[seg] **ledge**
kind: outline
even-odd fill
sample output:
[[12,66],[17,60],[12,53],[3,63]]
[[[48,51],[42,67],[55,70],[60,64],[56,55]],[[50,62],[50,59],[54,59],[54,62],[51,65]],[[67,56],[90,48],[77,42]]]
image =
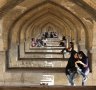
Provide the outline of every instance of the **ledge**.
[[96,90],[96,86],[82,86],[84,87],[80,86],[73,86],[75,87],[71,86],[62,86],[64,85],[59,86],[61,85],[57,86],[58,85],[50,86],[46,86],[48,85],[44,86],[37,85],[35,86],[5,86],[7,87],[2,86],[1,85],[0,90]]

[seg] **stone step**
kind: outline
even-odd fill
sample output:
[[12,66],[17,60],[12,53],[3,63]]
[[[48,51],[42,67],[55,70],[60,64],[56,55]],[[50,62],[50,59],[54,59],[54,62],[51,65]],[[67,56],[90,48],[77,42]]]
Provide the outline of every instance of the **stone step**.
[[[9,67],[8,70],[12,71],[16,70],[19,71],[23,70],[21,71],[28,71],[32,70],[32,72],[36,72],[45,73],[64,73],[65,72],[65,68],[63,67],[52,67],[54,68],[50,67]],[[0,90],[1,90],[1,89],[0,88]]]
[[26,60],[39,61],[47,61],[45,60],[52,61],[68,61],[68,58],[37,58],[39,57],[35,58],[24,57],[20,57],[19,60]]
[[58,38],[47,38],[48,41],[60,41],[60,39]]
[[[26,52],[26,50],[24,51],[24,49],[21,47],[21,48],[18,48],[18,53],[20,57],[22,57],[22,58],[45,58],[46,59],[47,58],[53,59],[53,58],[64,58],[64,55],[61,53],[61,51],[60,52],[52,52],[52,50],[49,47],[48,49],[50,49],[50,50],[46,50],[47,52],[37,52],[37,51],[35,51],[35,50],[39,50],[40,49],[40,51],[42,51],[42,49],[45,49],[45,48],[36,48],[36,47],[35,48],[32,48],[34,50],[34,52],[31,52],[32,50],[31,51],[30,50]],[[57,49],[59,49],[57,48]],[[60,48],[60,47],[59,47]],[[29,52],[30,51],[30,52]],[[19,53],[20,52],[20,53]]]
[[[46,70],[48,71],[49,70],[50,71],[51,68],[54,71],[56,69],[57,70],[57,69],[63,69],[64,72],[64,69],[66,67],[67,64],[67,61],[63,60],[64,61],[46,60],[45,58],[44,60],[40,59],[37,60],[37,59],[28,59],[27,58],[25,59],[25,58],[21,58],[21,59],[19,59],[18,61],[17,60],[15,60],[15,58],[14,59],[10,59],[8,62],[11,62],[9,63],[8,69],[12,68],[12,69],[20,69],[20,70],[23,69],[23,70],[28,69],[31,70],[31,69],[33,70],[34,68],[35,70],[40,70],[43,71],[45,67],[45,72]],[[46,61],[45,60],[46,60]],[[60,71],[61,71],[61,70]]]
[[46,43],[52,44],[56,43],[57,44],[61,42],[59,41],[47,41]]
[[5,86],[7,87],[2,86],[1,85],[0,90],[96,90],[96,86],[82,86],[84,87],[80,86],[74,86],[76,87],[70,86],[71,87],[67,86],[62,86],[64,85],[60,86],[61,85],[57,86],[59,85],[54,86],[56,85],[52,86],[43,85],[39,86],[41,85],[36,86],[38,85],[35,85],[31,86],[27,87],[29,86]]
[[[47,48],[32,48],[29,50],[25,50],[25,54],[53,54],[51,55],[56,54],[63,54],[61,53],[62,49],[60,48],[51,48],[53,49],[49,48],[45,49]],[[60,51],[60,49],[61,49],[61,50]]]
[[57,46],[58,48],[59,46],[59,44],[55,44],[55,42],[52,46],[52,44],[46,44],[46,46],[53,47]]
[[56,46],[47,46],[45,47],[30,47],[31,50],[60,50],[64,49],[64,47]]
[[59,53],[55,52],[57,53],[54,52],[54,53],[49,52],[51,53],[47,52],[46,53],[44,52],[40,52],[42,53],[37,52],[31,53],[32,52],[27,52],[27,54],[26,52],[23,56],[21,52],[20,55],[21,56],[27,58],[25,57],[29,58],[27,57],[32,58],[63,58],[64,57],[63,54]]
[[[33,53],[31,49],[30,53],[28,50],[27,53],[25,49],[25,51],[20,48],[18,48],[18,52],[19,56],[33,58],[37,57],[38,58],[47,58],[45,57],[50,58],[63,58],[64,55],[60,52],[52,52],[52,50],[48,51],[50,50],[46,50],[46,52],[42,52],[42,50],[39,51],[41,52],[38,52],[34,50],[34,51]],[[20,50],[19,51],[19,49],[20,49]]]
[[27,54],[41,54],[45,55],[50,54],[51,55],[58,54],[62,54],[60,50],[59,52],[57,51],[53,51],[55,52],[51,51],[53,52],[47,51],[39,51],[35,50],[37,51],[33,50],[32,51],[28,51],[24,53]]
[[30,52],[28,53],[33,52],[31,53],[36,52],[43,53],[41,52],[46,53],[48,53],[46,52],[51,53],[61,53],[62,50],[57,49],[59,50],[54,50],[48,49],[50,50],[41,50],[35,49],[37,50],[25,50],[25,53]]
[[25,52],[25,54],[24,55],[20,54],[20,56],[24,57],[23,56],[25,57],[34,58],[36,57],[37,58],[53,58],[51,59],[56,58],[64,58],[65,59],[70,57],[70,54],[69,53],[65,53],[63,54],[60,52]]
[[56,41],[56,39],[54,40],[48,40],[47,38],[47,42],[59,42],[62,41],[57,39]]
[[46,45],[49,46],[59,46],[60,43],[58,42],[47,42]]

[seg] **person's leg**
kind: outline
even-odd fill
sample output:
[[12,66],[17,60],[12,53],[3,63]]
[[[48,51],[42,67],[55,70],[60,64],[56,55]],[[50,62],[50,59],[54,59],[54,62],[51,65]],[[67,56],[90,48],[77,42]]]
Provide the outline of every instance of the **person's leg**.
[[71,79],[74,80],[77,74],[77,72],[73,72],[72,75]]
[[74,79],[75,73],[70,73],[70,75],[67,75],[68,80],[71,85],[74,86]]
[[74,83],[71,77],[71,75],[67,75],[68,80],[71,86],[74,86]]
[[84,74],[80,68],[77,68],[77,70],[78,74],[82,75],[82,86],[84,86],[85,85],[84,80],[86,77],[85,72]]
[[82,86],[84,86],[86,82],[88,74],[89,74],[89,68],[88,68],[85,73],[85,76],[83,76],[82,81]]
[[70,75],[67,75],[67,78],[70,85],[71,85],[71,80]]
[[88,68],[85,73],[86,76],[88,76],[89,72],[89,68]]
[[82,75],[84,78],[86,76],[85,73],[84,74],[80,68],[77,68],[77,70],[78,74]]

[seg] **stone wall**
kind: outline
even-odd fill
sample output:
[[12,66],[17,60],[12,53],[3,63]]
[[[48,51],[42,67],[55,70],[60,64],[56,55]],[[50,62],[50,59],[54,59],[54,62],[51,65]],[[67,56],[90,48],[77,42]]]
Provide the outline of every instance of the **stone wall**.
[[[82,1],[86,1],[85,4],[80,0],[18,0],[18,2],[15,0],[0,0],[0,85],[27,85],[27,86],[32,85],[39,85],[43,75],[53,75],[54,77],[54,84],[57,85],[68,85],[68,82],[66,77],[65,72],[56,72],[50,72],[34,70],[22,70],[21,68],[28,67],[30,63],[30,67],[37,65],[37,67],[44,65],[44,61],[41,61],[35,62],[35,64],[31,61],[32,62],[22,61],[18,61],[18,54],[17,56],[18,50],[17,48],[20,41],[21,42],[23,38],[25,42],[26,37],[31,37],[31,35],[33,35],[38,32],[39,35],[40,31],[38,31],[44,29],[48,22],[49,24],[47,25],[53,25],[56,29],[60,35],[72,36],[72,39],[74,39],[76,43],[81,49],[87,53],[88,50],[92,55],[91,59],[92,61],[92,71],[89,75],[86,85],[96,85],[96,36],[96,14],[95,9],[96,5],[92,2],[96,0],[84,0]],[[22,57],[32,57],[32,55],[25,55],[24,52],[24,46],[20,44],[21,51],[21,53],[20,51]],[[77,85],[81,85],[81,77],[79,76],[75,81]],[[20,69],[8,69],[8,63],[11,68],[15,67],[15,66]],[[61,66],[59,63],[63,63],[62,61],[58,63],[58,62],[54,61],[55,62],[54,66],[58,65]],[[6,51],[9,50],[8,56],[6,59]],[[67,64],[65,63],[63,65],[64,66]],[[9,59],[9,63],[8,61],[7,59]],[[39,63],[43,62],[43,64]],[[86,6],[83,5],[87,4],[86,5]],[[43,57],[45,57],[44,54]]]

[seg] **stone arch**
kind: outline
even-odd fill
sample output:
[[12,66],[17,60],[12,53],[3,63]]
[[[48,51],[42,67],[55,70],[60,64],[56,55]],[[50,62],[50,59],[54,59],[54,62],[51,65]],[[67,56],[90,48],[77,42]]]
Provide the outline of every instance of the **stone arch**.
[[[76,16],[71,13],[72,15],[76,17]],[[55,4],[52,2],[51,2],[51,3]],[[58,6],[57,3],[56,5]],[[62,7],[61,6],[61,8],[62,8]],[[68,10],[67,9],[67,11],[68,11]],[[18,20],[18,19],[17,18],[17,20]],[[15,23],[16,23],[16,22],[15,21]],[[14,25],[13,24],[13,26],[14,26]]]
[[[27,13],[23,14],[15,20],[11,27],[10,26],[8,37],[9,42],[8,43],[8,50],[10,50],[12,43],[15,43],[13,42],[12,42],[12,38],[15,34],[16,39],[15,37],[15,40],[18,39],[18,35],[17,35],[20,30],[20,28],[23,22],[27,20],[28,19],[29,20],[31,20],[27,18],[30,17],[30,14],[32,18],[33,14],[34,16],[36,12],[38,12],[37,9],[33,8],[35,9],[33,10],[32,11],[28,10]],[[76,25],[74,25],[76,29],[78,32],[76,35],[77,35],[77,39],[78,38],[78,34],[80,29],[78,27],[79,25],[84,28],[83,30],[85,30],[85,28],[83,27],[86,27],[80,18],[78,17],[70,11],[63,7],[62,7],[59,5],[53,2],[48,2],[43,4],[45,5],[43,8],[46,6],[49,4],[50,7],[51,5],[60,9],[59,12],[61,12],[60,14],[64,15],[64,17],[62,19],[67,16],[66,20],[67,18],[67,22],[75,24]],[[48,11],[49,9],[47,7],[46,7],[47,9]],[[61,11],[64,11],[63,14]],[[41,5],[40,3],[39,5]],[[35,10],[37,11],[33,11]],[[15,33],[16,31],[16,35]],[[65,12],[67,13],[64,13]],[[69,21],[72,20],[70,21],[72,22]]]

